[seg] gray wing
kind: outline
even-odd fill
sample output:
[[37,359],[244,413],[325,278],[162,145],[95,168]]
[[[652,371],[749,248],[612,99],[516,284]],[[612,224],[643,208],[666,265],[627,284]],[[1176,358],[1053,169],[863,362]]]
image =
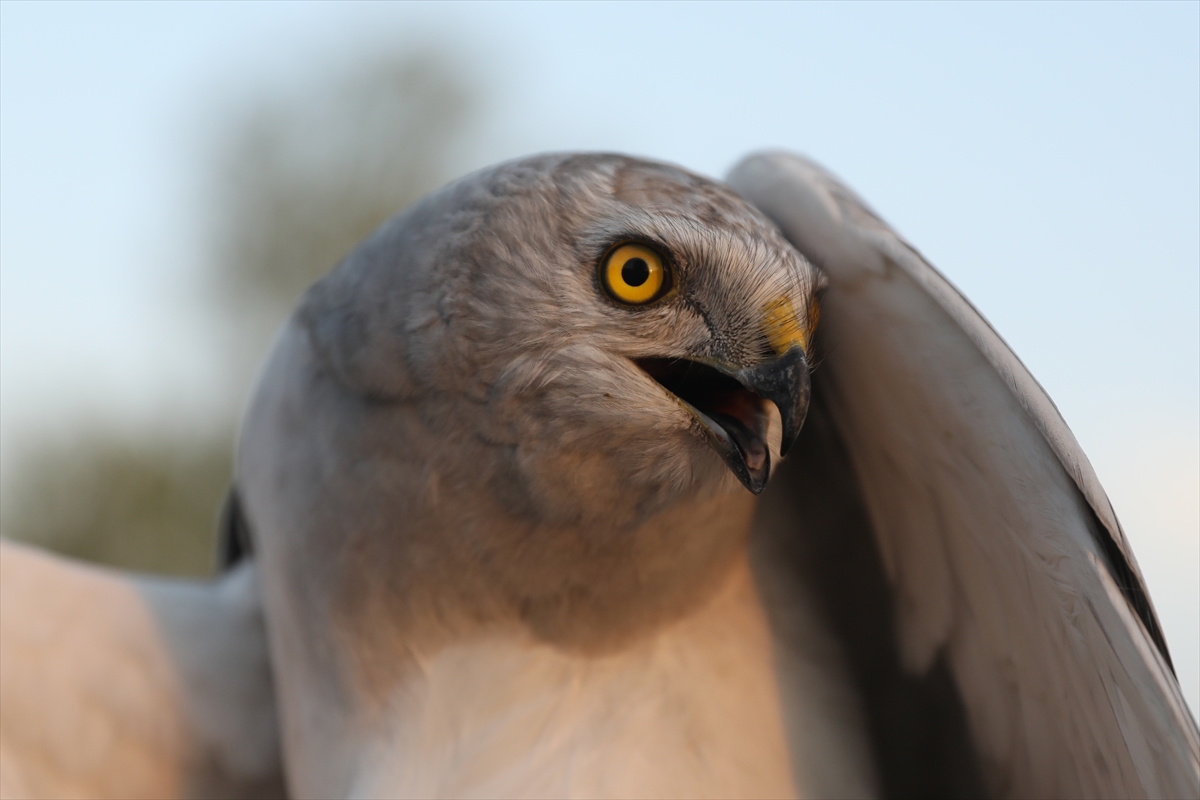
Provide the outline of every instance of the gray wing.
[[1007,796],[1200,797],[1200,737],[1178,689],[1163,636],[1133,555],[1091,466],[1052,402],[1004,342],[960,293],[849,190],[818,166],[793,154],[767,153],[750,156],[733,170],[728,182],[777,223],[790,241],[825,272],[813,407],[803,440],[767,490],[756,533],[778,563],[796,569],[814,586],[842,639],[863,695],[885,793]]
[[86,565],[22,545],[0,541],[0,797],[155,797],[280,797],[284,795],[273,689],[253,563],[242,564],[216,583],[159,579]]

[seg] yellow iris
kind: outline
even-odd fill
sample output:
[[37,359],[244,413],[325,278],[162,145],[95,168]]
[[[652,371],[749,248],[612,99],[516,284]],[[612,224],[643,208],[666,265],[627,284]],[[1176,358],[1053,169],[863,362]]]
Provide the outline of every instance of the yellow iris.
[[606,288],[615,299],[630,304],[644,304],[660,296],[667,283],[667,273],[661,256],[650,248],[640,244],[628,243],[616,248],[609,254],[602,267],[601,275]]

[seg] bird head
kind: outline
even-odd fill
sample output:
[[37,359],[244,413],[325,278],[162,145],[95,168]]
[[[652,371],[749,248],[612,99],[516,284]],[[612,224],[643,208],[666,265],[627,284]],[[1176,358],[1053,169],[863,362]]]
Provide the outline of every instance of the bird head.
[[[722,584],[749,534],[754,499],[804,419],[819,274],[760,213],[725,186],[668,165],[609,155],[548,155],[505,164],[464,178],[424,198],[377,230],[306,295],[269,361],[242,430],[238,477],[269,573],[287,576],[290,596],[343,609],[341,626],[388,619],[409,631],[396,639],[411,643],[413,625],[472,625],[480,620],[517,619],[543,639],[592,650],[610,647],[684,614]],[[378,621],[362,630],[361,641],[380,641]]]
[[[465,437],[492,445],[492,459],[470,455],[470,465],[504,495],[513,509],[545,519],[636,523],[685,496],[749,490],[757,494],[765,487],[772,464],[796,437],[807,408],[809,346],[817,314],[818,273],[759,212],[726,187],[675,167],[617,156],[558,154],[507,164],[451,184],[385,226],[311,293],[302,312],[318,349],[345,383],[379,399],[417,403],[427,424],[448,442]],[[480,464],[499,458],[504,464],[489,470]]]

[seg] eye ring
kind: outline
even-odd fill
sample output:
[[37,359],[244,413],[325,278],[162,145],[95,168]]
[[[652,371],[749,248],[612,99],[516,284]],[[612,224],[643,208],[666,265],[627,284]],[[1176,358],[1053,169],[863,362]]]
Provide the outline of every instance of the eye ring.
[[659,298],[669,290],[671,284],[668,266],[662,256],[654,249],[641,243],[628,242],[613,247],[602,261],[600,272],[601,282],[608,293],[617,301],[630,305],[642,305]]

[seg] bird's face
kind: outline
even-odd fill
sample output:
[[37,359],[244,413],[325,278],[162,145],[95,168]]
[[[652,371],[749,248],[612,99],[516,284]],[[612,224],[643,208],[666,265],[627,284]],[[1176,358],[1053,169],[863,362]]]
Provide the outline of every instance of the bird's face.
[[[802,423],[807,405],[809,343],[816,320],[817,273],[760,214],[727,188],[676,168],[621,157],[558,155],[501,165],[435,192],[381,228],[308,293],[295,322],[304,339],[280,348],[275,370],[248,421],[294,448],[276,456],[244,443],[245,459],[269,461],[271,487],[294,487],[295,507],[307,510],[284,527],[312,531],[314,546],[326,548],[349,606],[392,596],[387,613],[413,620],[421,591],[438,599],[439,609],[461,606],[470,621],[515,612],[539,637],[575,647],[607,647],[687,612],[719,586],[749,531],[752,493],[762,490],[774,461]],[[300,384],[286,383],[295,363]]]
[[[567,158],[492,188],[474,226],[447,256],[439,289],[431,292],[445,326],[441,346],[426,348],[440,366],[454,360],[462,366],[453,383],[476,400],[468,407],[481,437],[508,450],[506,475],[521,475],[516,484],[503,487],[522,507],[547,517],[635,522],[678,499],[699,492],[762,491],[772,463],[796,436],[808,404],[808,346],[816,322],[818,274],[759,213],[726,188],[675,168],[620,157]],[[435,375],[434,363],[416,371]]]

